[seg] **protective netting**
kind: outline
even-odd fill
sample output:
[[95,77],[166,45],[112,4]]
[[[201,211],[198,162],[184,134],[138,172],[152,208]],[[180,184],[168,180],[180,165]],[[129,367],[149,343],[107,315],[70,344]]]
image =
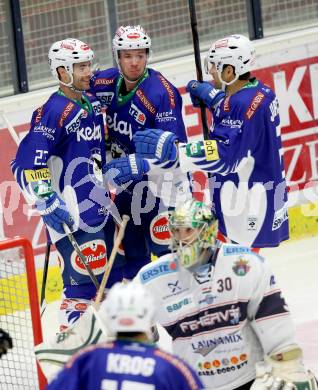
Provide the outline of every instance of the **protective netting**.
[[0,250],[0,328],[9,333],[13,341],[13,349],[10,349],[7,354],[2,356],[0,360],[0,390],[8,390],[39,389],[38,378],[35,356],[34,353],[34,340],[30,309],[29,304],[29,294],[26,273],[26,265],[23,252],[20,248],[5,250]]

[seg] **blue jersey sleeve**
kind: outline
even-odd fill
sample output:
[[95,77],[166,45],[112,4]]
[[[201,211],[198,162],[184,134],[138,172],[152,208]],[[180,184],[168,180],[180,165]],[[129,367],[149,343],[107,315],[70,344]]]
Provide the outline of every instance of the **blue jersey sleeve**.
[[159,73],[157,73],[157,77],[158,77],[162,86],[162,92],[158,106],[155,118],[155,124],[154,128],[160,129],[171,132],[175,133],[181,143],[187,141],[186,131],[182,117],[182,99],[180,94],[178,90],[167,80]]
[[47,162],[59,138],[59,130],[56,124],[56,117],[53,112],[45,105],[36,110],[32,115],[30,131],[21,142],[17,151],[16,158],[12,161],[11,166],[14,175],[23,192],[31,197],[31,201],[36,199],[38,195],[44,195],[50,192],[51,180],[51,174]]

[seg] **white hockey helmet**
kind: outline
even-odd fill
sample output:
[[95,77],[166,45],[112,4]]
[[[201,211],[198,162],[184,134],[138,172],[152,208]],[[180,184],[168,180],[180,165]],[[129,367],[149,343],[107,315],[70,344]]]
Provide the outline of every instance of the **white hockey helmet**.
[[118,28],[115,34],[113,41],[113,49],[114,57],[118,65],[119,54],[118,56],[119,50],[148,49],[148,61],[151,53],[151,40],[149,36],[141,26],[137,25],[138,26],[122,26]]
[[105,300],[101,306],[99,312],[105,321],[105,325],[110,331],[114,335],[120,332],[135,332],[148,333],[153,324],[154,314],[154,302],[151,295],[143,286],[132,282],[126,283],[128,284],[117,283],[110,289]]
[[[216,245],[217,222],[216,218],[209,207],[202,202],[200,202],[194,199],[191,199],[176,206],[175,210],[171,212],[169,219],[169,227],[172,237],[172,250],[177,252],[181,265],[186,268],[189,268],[193,266],[204,262],[204,249],[211,248],[213,249]],[[185,229],[186,236],[180,236],[180,230]]]
[[[238,34],[228,36],[213,43],[208,51],[204,61],[205,69],[206,73],[208,74],[210,70],[211,64],[215,64],[220,79],[224,84],[229,85],[236,81],[239,77],[239,76],[251,71],[255,63],[255,49],[251,41],[247,37]],[[224,65],[232,65],[235,69],[235,78],[230,82],[225,82],[221,77],[222,70]]]
[[92,61],[94,57],[94,53],[92,49],[85,43],[77,39],[72,38],[68,38],[63,40],[55,42],[51,47],[48,54],[48,59],[51,72],[54,78],[61,82],[59,79],[57,69],[59,67],[64,67],[67,72],[71,78],[71,82],[64,85],[71,86],[73,82],[73,66],[75,63],[79,63],[88,61]]

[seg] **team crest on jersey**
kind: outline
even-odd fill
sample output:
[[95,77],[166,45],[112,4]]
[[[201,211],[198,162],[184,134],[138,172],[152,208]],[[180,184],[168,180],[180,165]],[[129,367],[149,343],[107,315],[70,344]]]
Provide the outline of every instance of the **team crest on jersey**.
[[251,267],[248,265],[248,261],[243,258],[245,257],[241,256],[240,256],[238,261],[236,261],[235,260],[234,265],[232,268],[233,272],[238,276],[245,276],[249,271]]
[[[104,272],[107,261],[107,255],[105,243],[103,240],[97,240],[93,240],[81,245],[80,246],[81,251],[86,258],[87,262],[95,274],[98,275]],[[83,275],[88,275],[84,265],[79,257],[74,250],[71,255],[71,264],[75,271]]]
[[193,275],[196,281],[200,284],[206,283],[207,282],[211,280],[212,266],[211,264],[204,264],[206,265],[202,265]]
[[168,220],[169,216],[169,212],[163,212],[152,219],[150,226],[150,232],[152,241],[159,245],[169,245],[171,242],[171,234],[169,228],[169,224]]

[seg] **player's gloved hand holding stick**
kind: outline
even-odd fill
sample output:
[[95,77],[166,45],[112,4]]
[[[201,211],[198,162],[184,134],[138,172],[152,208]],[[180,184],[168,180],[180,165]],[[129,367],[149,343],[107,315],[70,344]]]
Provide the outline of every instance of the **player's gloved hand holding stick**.
[[212,84],[208,82],[199,82],[195,80],[192,80],[187,84],[186,91],[190,93],[191,100],[194,107],[199,107],[201,101],[211,110],[215,109],[217,105],[225,96],[225,92],[219,89],[214,88]]
[[35,205],[37,209],[42,217],[45,224],[59,233],[64,234],[63,224],[65,224],[71,229],[74,223],[74,221],[69,212],[64,201],[56,194],[58,193],[53,192],[48,199],[40,199],[36,201]]

